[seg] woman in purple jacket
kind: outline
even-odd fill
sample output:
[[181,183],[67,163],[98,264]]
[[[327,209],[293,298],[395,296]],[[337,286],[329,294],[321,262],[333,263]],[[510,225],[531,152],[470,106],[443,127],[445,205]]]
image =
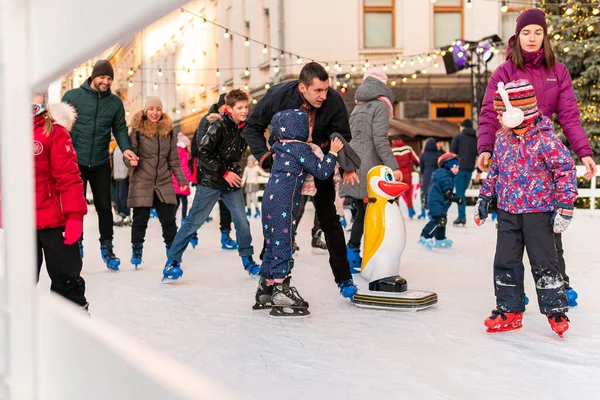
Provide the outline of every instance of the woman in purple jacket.
[[[477,165],[483,171],[489,171],[488,163],[492,155],[496,133],[501,126],[493,104],[493,98],[498,82],[508,82],[520,79],[526,79],[532,83],[536,92],[541,94],[538,98],[538,106],[542,114],[551,118],[556,113],[568,141],[586,168],[585,178],[589,179],[596,174],[596,165],[592,158],[592,150],[588,139],[580,123],[580,115],[570,75],[565,66],[556,60],[553,48],[547,36],[547,26],[544,11],[534,8],[523,11],[517,18],[515,36],[510,38],[505,62],[495,70],[489,82],[482,106],[479,125],[478,148],[479,155]],[[565,271],[561,235],[557,234],[555,238],[560,267],[566,284],[569,307],[577,306],[577,294],[569,285],[569,279]]]

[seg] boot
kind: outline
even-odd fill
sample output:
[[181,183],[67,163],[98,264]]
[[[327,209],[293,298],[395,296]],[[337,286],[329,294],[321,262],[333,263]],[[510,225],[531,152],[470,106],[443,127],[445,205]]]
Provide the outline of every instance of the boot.
[[163,277],[161,281],[164,283],[170,283],[175,281],[179,279],[183,274],[181,267],[179,262],[174,260],[168,260],[163,270]]
[[251,209],[249,206],[247,209],[246,215],[249,217],[251,217],[252,214]]
[[132,252],[131,263],[133,264],[135,269],[139,268],[138,267],[142,262],[142,258],[143,244],[132,244]]
[[416,214],[414,210],[415,209],[411,207],[409,208],[408,209],[408,214],[410,219],[412,220],[413,218]]
[[259,265],[253,260],[252,256],[241,256],[244,269],[251,275],[258,275],[260,271],[260,265]]
[[487,328],[487,333],[495,333],[506,332],[521,329],[522,327],[522,322],[523,312],[504,312],[496,309],[492,311],[492,314],[484,322],[484,324]]
[[422,236],[421,235],[419,242],[418,240],[418,244],[420,244],[429,250],[432,250],[435,245],[432,238],[426,238]]
[[357,274],[361,272],[362,260],[361,256],[360,255],[360,250],[361,249],[348,246],[347,247],[347,258],[350,266],[350,270],[352,274]]
[[327,245],[323,237],[323,233],[321,229],[318,229],[315,234],[313,234],[312,240],[311,244],[313,253],[319,254],[323,254],[328,253],[328,250]]
[[113,251],[113,246],[111,240],[105,240],[101,242],[100,250],[101,248],[101,255],[103,260],[106,264],[107,268],[115,271],[119,271],[120,260],[116,256]]
[[579,306],[578,305],[577,300],[578,296],[577,292],[573,289],[571,287],[567,287],[566,292],[565,291],[567,297],[568,305],[570,308]]
[[198,238],[197,231],[196,234],[195,232],[189,242],[192,246],[195,249],[198,245]]
[[426,217],[426,212],[425,208],[421,208],[421,212],[418,217],[418,219],[425,219]]
[[358,291],[356,286],[352,280],[347,280],[349,281],[345,281],[338,284],[339,290],[340,288],[340,293],[344,298],[348,298],[352,301],[354,296],[357,292]]
[[231,250],[235,250],[238,248],[237,244],[234,240],[233,241],[229,235],[230,235],[230,231],[226,230],[221,230],[221,241],[222,249]]
[[458,227],[459,226],[464,226],[466,225],[466,221],[465,219],[457,218],[453,223],[453,225]]
[[563,313],[556,313],[547,315],[548,320],[552,330],[557,333],[559,337],[563,338],[563,334],[569,329],[569,320],[567,316]]
[[157,209],[151,208],[150,213],[150,218],[158,218],[158,214],[156,210]]
[[260,210],[257,206],[255,210],[254,218],[259,218],[261,214]]

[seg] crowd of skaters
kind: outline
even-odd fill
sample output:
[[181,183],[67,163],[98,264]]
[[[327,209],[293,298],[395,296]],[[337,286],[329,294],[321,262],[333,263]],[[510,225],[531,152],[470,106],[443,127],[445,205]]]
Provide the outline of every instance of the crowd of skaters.
[[[393,96],[384,71],[374,68],[367,71],[356,93],[356,106],[349,117],[340,95],[329,86],[329,75],[318,62],[305,65],[297,80],[273,86],[248,115],[248,94],[236,88],[220,98],[200,123],[193,139],[173,132],[173,122],[164,111],[160,97],[150,95],[127,127],[122,101],[109,90],[115,73],[107,59],[96,62],[89,80],[64,95],[63,100],[78,117],[72,124],[46,108],[45,100],[38,95],[32,100],[35,134],[39,266],[45,257],[54,291],[86,308],[85,283],[80,275],[84,253],[82,221],[86,213],[85,192],[89,183],[99,223],[101,257],[109,269],[119,270],[120,260],[113,251],[113,225],[131,225],[132,263],[136,268],[141,264],[148,220],[154,212],[160,221],[167,258],[162,279],[168,283],[182,278],[182,256],[188,244],[197,245],[197,231],[210,217],[211,210],[219,202],[223,249],[238,250],[243,268],[252,275],[261,275],[255,298],[259,309],[282,302],[305,311],[309,307],[289,281],[298,247],[294,235],[308,194],[316,207],[312,245],[328,252],[332,274],[341,294],[350,300],[357,291],[352,275],[361,269],[360,247],[365,209],[366,174],[372,166],[383,164],[391,168],[395,179],[412,185],[412,170],[420,166],[422,194],[421,218],[426,219],[419,243],[428,248],[453,246],[445,234],[447,212],[452,202],[459,204],[457,225],[466,225],[465,194],[475,167],[490,173],[475,206],[475,222],[483,223],[494,200],[498,203],[498,246],[494,265],[497,305],[485,323],[490,333],[520,328],[526,300],[523,285],[523,253],[526,249],[533,266],[540,311],[547,316],[553,330],[561,335],[568,328],[567,307],[576,305],[577,296],[566,273],[561,236],[572,220],[576,186],[573,159],[555,135],[551,117],[555,112],[569,142],[587,169],[587,178],[597,173],[590,145],[579,122],[577,105],[567,69],[555,59],[542,10],[528,9],[519,16],[514,37],[510,39],[507,60],[493,73],[483,104],[478,136],[470,119],[461,122],[461,134],[453,139],[448,153],[443,151],[440,140],[428,139],[420,157],[402,141],[391,142],[388,137],[389,121],[393,114]],[[526,118],[519,126],[507,126],[503,118],[508,106],[497,93],[498,82],[506,84],[512,106],[523,110]],[[261,248],[262,268],[255,259],[248,217],[262,218],[264,236]],[[338,209],[340,196],[355,210],[349,241],[345,237]],[[260,211],[257,200],[258,176],[265,175],[271,171]],[[114,179],[118,219],[113,221],[110,192]],[[533,178],[539,180],[540,190],[521,195]],[[411,219],[416,216],[410,191],[405,197]],[[188,209],[191,181],[196,183],[195,198]],[[181,205],[183,219],[178,230],[175,213]],[[111,168],[109,141],[115,139]],[[236,241],[230,238],[232,221],[235,227]],[[264,138],[267,127],[279,130]],[[245,167],[247,146],[252,154]],[[536,173],[523,174],[516,167]],[[240,189],[245,185],[246,203]]]

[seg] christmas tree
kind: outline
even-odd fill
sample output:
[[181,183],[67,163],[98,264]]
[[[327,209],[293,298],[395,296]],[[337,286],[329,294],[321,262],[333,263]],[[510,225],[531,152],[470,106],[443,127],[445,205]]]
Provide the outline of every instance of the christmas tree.
[[600,101],[600,4],[597,0],[543,0],[537,3],[547,16],[549,32],[549,37],[555,49],[558,61],[566,65],[571,75],[576,96],[581,116],[581,121],[583,128],[587,134],[593,149],[597,163],[600,158],[600,116],[598,112]]

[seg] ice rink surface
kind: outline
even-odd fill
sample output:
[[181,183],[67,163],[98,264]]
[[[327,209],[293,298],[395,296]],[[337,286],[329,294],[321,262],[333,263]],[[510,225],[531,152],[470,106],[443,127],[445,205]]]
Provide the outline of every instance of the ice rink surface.
[[[454,248],[429,251],[416,244],[424,221],[407,221],[408,243],[402,260],[402,273],[411,288],[436,291],[440,302],[430,309],[414,313],[358,309],[339,295],[328,264],[328,255],[311,254],[310,243],[313,210],[310,204],[299,228],[298,244],[301,248],[293,274],[293,283],[310,305],[311,317],[297,320],[270,318],[267,311],[258,312],[251,309],[257,282],[244,271],[236,251],[227,251],[220,248],[218,221],[207,223],[199,230],[200,244],[195,250],[190,246],[184,256],[183,279],[172,285],[160,284],[165,255],[158,219],[151,219],[144,248],[144,262],[137,272],[130,264],[130,228],[115,228],[115,251],[122,261],[121,270],[115,273],[106,269],[100,258],[96,215],[92,206],[85,222],[85,246],[84,273],[92,317],[108,321],[144,343],[195,369],[246,399],[500,399],[596,399],[600,367],[600,277],[598,229],[600,212],[577,211],[573,222],[563,239],[570,282],[580,295],[580,306],[570,311],[571,327],[562,341],[550,328],[546,318],[539,313],[531,275],[526,273],[526,286],[530,300],[522,331],[493,335],[486,334],[483,322],[495,305],[492,281],[492,263],[495,247],[495,226],[489,221],[479,229],[470,219],[465,228],[448,227],[448,237],[454,241]],[[260,252],[262,237],[259,219],[251,219],[256,254]],[[47,276],[43,276],[40,284],[43,289],[50,286]],[[454,205],[448,219],[453,221],[457,212]],[[473,208],[467,208],[469,219]]]

